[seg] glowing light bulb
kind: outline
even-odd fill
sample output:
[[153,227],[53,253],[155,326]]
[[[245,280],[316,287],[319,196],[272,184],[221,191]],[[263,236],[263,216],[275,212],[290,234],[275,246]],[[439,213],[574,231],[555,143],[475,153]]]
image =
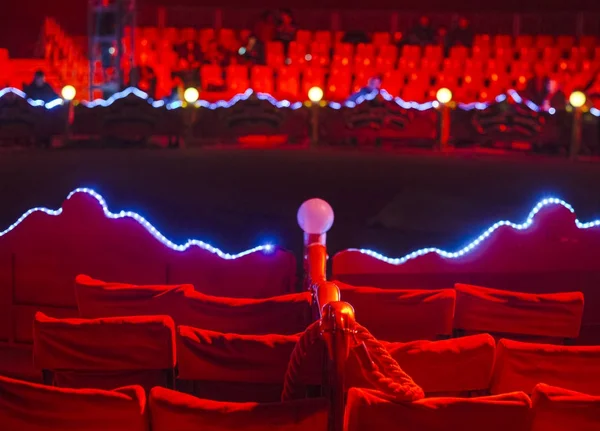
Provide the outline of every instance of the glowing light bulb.
[[61,92],[61,94],[64,100],[71,101],[75,98],[76,94],[76,90],[73,86],[69,85],[65,85],[67,86],[64,86]]
[[197,101],[199,97],[199,93],[197,89],[193,87],[192,87],[185,89],[184,95],[184,99],[187,103],[191,104],[196,102]]
[[582,107],[586,102],[586,97],[584,93],[580,91],[574,91],[570,96],[569,98],[569,102],[573,107],[578,108]]
[[444,104],[449,103],[452,99],[452,92],[447,88],[442,88],[437,91],[436,95],[436,99],[442,104]]
[[308,97],[311,102],[315,103],[319,103],[323,98],[323,90],[319,87],[315,86],[315,87],[310,88],[308,92]]
[[299,208],[297,215],[297,220],[299,225],[305,233],[312,234],[324,234],[330,229],[334,221],[334,212],[328,202],[318,198],[314,198],[306,201]]

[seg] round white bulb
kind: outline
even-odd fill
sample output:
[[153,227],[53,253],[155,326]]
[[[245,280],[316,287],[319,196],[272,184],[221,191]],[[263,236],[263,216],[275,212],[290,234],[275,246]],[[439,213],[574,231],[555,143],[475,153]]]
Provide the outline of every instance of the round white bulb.
[[71,101],[75,98],[76,94],[76,90],[73,86],[69,85],[67,85],[62,89],[61,94],[64,100]]
[[304,232],[310,234],[324,234],[330,229],[334,221],[334,213],[332,208],[327,201],[317,198],[306,200],[299,208],[297,215],[297,220],[299,225]]
[[193,87],[192,87],[185,89],[184,95],[184,99],[187,103],[191,104],[196,102],[199,98],[199,93],[197,89]]
[[586,97],[584,93],[580,91],[574,91],[570,96],[569,98],[569,102],[573,107],[578,108],[582,107],[586,102]]
[[436,95],[436,99],[442,104],[444,104],[449,103],[452,99],[452,91],[447,88],[442,88],[437,91]]
[[310,88],[308,92],[308,97],[310,101],[314,103],[319,103],[323,98],[323,94],[324,96],[323,90],[319,87],[314,87]]

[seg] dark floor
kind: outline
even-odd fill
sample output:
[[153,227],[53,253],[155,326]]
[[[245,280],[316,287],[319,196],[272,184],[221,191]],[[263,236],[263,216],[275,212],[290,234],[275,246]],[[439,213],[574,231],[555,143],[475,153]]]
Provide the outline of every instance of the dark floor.
[[336,221],[328,237],[330,254],[347,247],[368,247],[393,256],[400,256],[416,248],[433,245],[451,249],[459,247],[501,217],[521,222],[539,198],[553,195],[563,198],[575,207],[581,220],[588,220],[600,215],[600,163],[581,162],[525,156],[407,154],[367,152],[276,150],[105,150],[7,151],[0,153],[0,227],[8,226],[24,211],[34,206],[58,207],[69,191],[79,186],[90,186],[105,196],[112,210],[131,209],[144,215],[169,238],[180,241],[195,236],[229,252],[235,252],[269,241],[291,249],[299,255],[302,245],[302,234],[296,223],[296,211],[303,200],[316,196],[328,200],[336,212]]

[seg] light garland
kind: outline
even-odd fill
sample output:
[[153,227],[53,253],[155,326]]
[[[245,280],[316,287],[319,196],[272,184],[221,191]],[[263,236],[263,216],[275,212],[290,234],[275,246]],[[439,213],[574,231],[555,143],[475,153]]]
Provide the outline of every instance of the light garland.
[[[207,108],[212,110],[231,107],[240,101],[248,100],[253,93],[260,100],[265,100],[278,108],[287,108],[295,110],[303,106],[302,102],[292,102],[288,100],[278,100],[269,93],[255,92],[249,88],[245,92],[237,94],[229,100],[220,100],[216,102],[210,102],[206,100],[198,100],[194,105],[198,107]],[[399,97],[394,97],[385,89],[371,91],[369,94],[359,96],[356,101],[347,101],[342,103],[331,101],[326,106],[339,111],[342,107],[351,108],[373,99],[379,94],[387,101],[393,101],[399,106],[405,109],[413,109],[424,111],[440,107],[436,100],[422,103],[411,101],[406,101]],[[132,94],[150,103],[152,107],[157,108],[165,107],[168,111],[183,107],[183,102],[177,101],[167,103],[163,100],[153,100],[143,91],[134,87],[130,87],[120,92],[116,93],[108,99],[96,99],[92,101],[82,101],[81,105],[91,108],[98,106],[106,107],[112,105],[115,101],[126,97]],[[556,109],[552,107],[545,109],[530,100],[524,99],[515,89],[509,89],[506,94],[500,94],[494,99],[497,104],[506,100],[508,94],[517,104],[523,104],[535,112],[546,112],[551,115],[556,114]],[[61,97],[46,103],[40,100],[28,99],[23,91],[12,87],[0,89],[0,98],[9,93],[15,94],[27,100],[31,106],[43,106],[48,110],[65,103]],[[467,111],[474,110],[486,110],[494,101],[483,102],[457,103],[458,108]],[[600,117],[600,110],[594,107],[588,111],[596,117]]]
[[[437,248],[432,247],[420,249],[406,255],[400,258],[391,258],[369,249],[349,249],[346,251],[357,251],[392,265],[400,265],[417,257],[431,253],[435,253],[444,258],[453,259],[461,257],[469,253],[491,235],[494,231],[503,226],[507,226],[520,231],[528,229],[533,224],[535,215],[543,208],[550,205],[560,205],[567,209],[572,213],[575,213],[573,207],[563,200],[556,198],[546,198],[537,203],[528,215],[526,220],[522,223],[518,224],[505,220],[498,221],[480,235],[473,241],[466,246],[454,252],[450,252]],[[575,220],[576,226],[580,229],[586,229],[600,226],[600,219],[585,223]]]
[[[272,252],[275,248],[272,244],[267,244],[255,247],[236,254],[229,254],[211,245],[199,240],[191,239],[182,244],[176,244],[167,238],[142,216],[132,211],[121,211],[117,213],[112,213],[108,208],[106,201],[100,194],[89,188],[77,188],[67,195],[67,200],[71,199],[76,193],[84,193],[95,198],[101,206],[106,217],[112,219],[130,218],[134,220],[144,227],[151,235],[163,244],[173,250],[181,252],[185,251],[191,247],[195,246],[208,251],[224,259],[230,260],[237,259],[250,254],[261,251],[267,253]],[[37,212],[41,212],[53,216],[59,216],[63,211],[62,207],[56,210],[49,209],[44,207],[37,207],[29,210],[19,217],[17,221],[0,233],[0,238],[13,230],[30,215]]]
[[44,107],[49,110],[57,106],[65,104],[62,98],[58,98],[51,101],[47,103],[41,100],[34,100],[28,97],[23,91],[13,87],[8,87],[0,90],[0,98],[4,97],[5,95],[10,93],[18,96],[26,100],[31,106],[38,107]]

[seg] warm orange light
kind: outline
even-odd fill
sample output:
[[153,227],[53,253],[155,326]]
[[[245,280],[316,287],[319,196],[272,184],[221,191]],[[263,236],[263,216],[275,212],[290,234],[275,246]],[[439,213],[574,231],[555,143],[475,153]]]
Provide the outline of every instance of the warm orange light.
[[526,82],[526,78],[524,76],[520,76],[518,80],[520,84],[521,83],[522,84]]
[[349,64],[348,63],[348,59],[346,58],[345,58],[342,60],[342,64],[345,65]]
[[472,80],[471,76],[468,76],[468,74],[465,78],[465,82],[467,83],[471,83],[472,81]]
[[586,102],[586,96],[583,92],[579,91],[575,91],[570,95],[569,99],[569,103],[574,107],[577,108],[581,108]]
[[315,87],[310,88],[308,92],[308,97],[311,102],[315,103],[319,103],[322,99],[324,94],[323,95],[323,90],[319,87],[315,86]]
[[446,104],[449,103],[452,99],[452,91],[447,88],[441,88],[437,91],[436,95],[436,99],[442,104]]
[[365,65],[369,65],[370,63],[370,59],[365,59],[364,62]]
[[494,73],[491,77],[492,81],[498,81],[498,75]]

